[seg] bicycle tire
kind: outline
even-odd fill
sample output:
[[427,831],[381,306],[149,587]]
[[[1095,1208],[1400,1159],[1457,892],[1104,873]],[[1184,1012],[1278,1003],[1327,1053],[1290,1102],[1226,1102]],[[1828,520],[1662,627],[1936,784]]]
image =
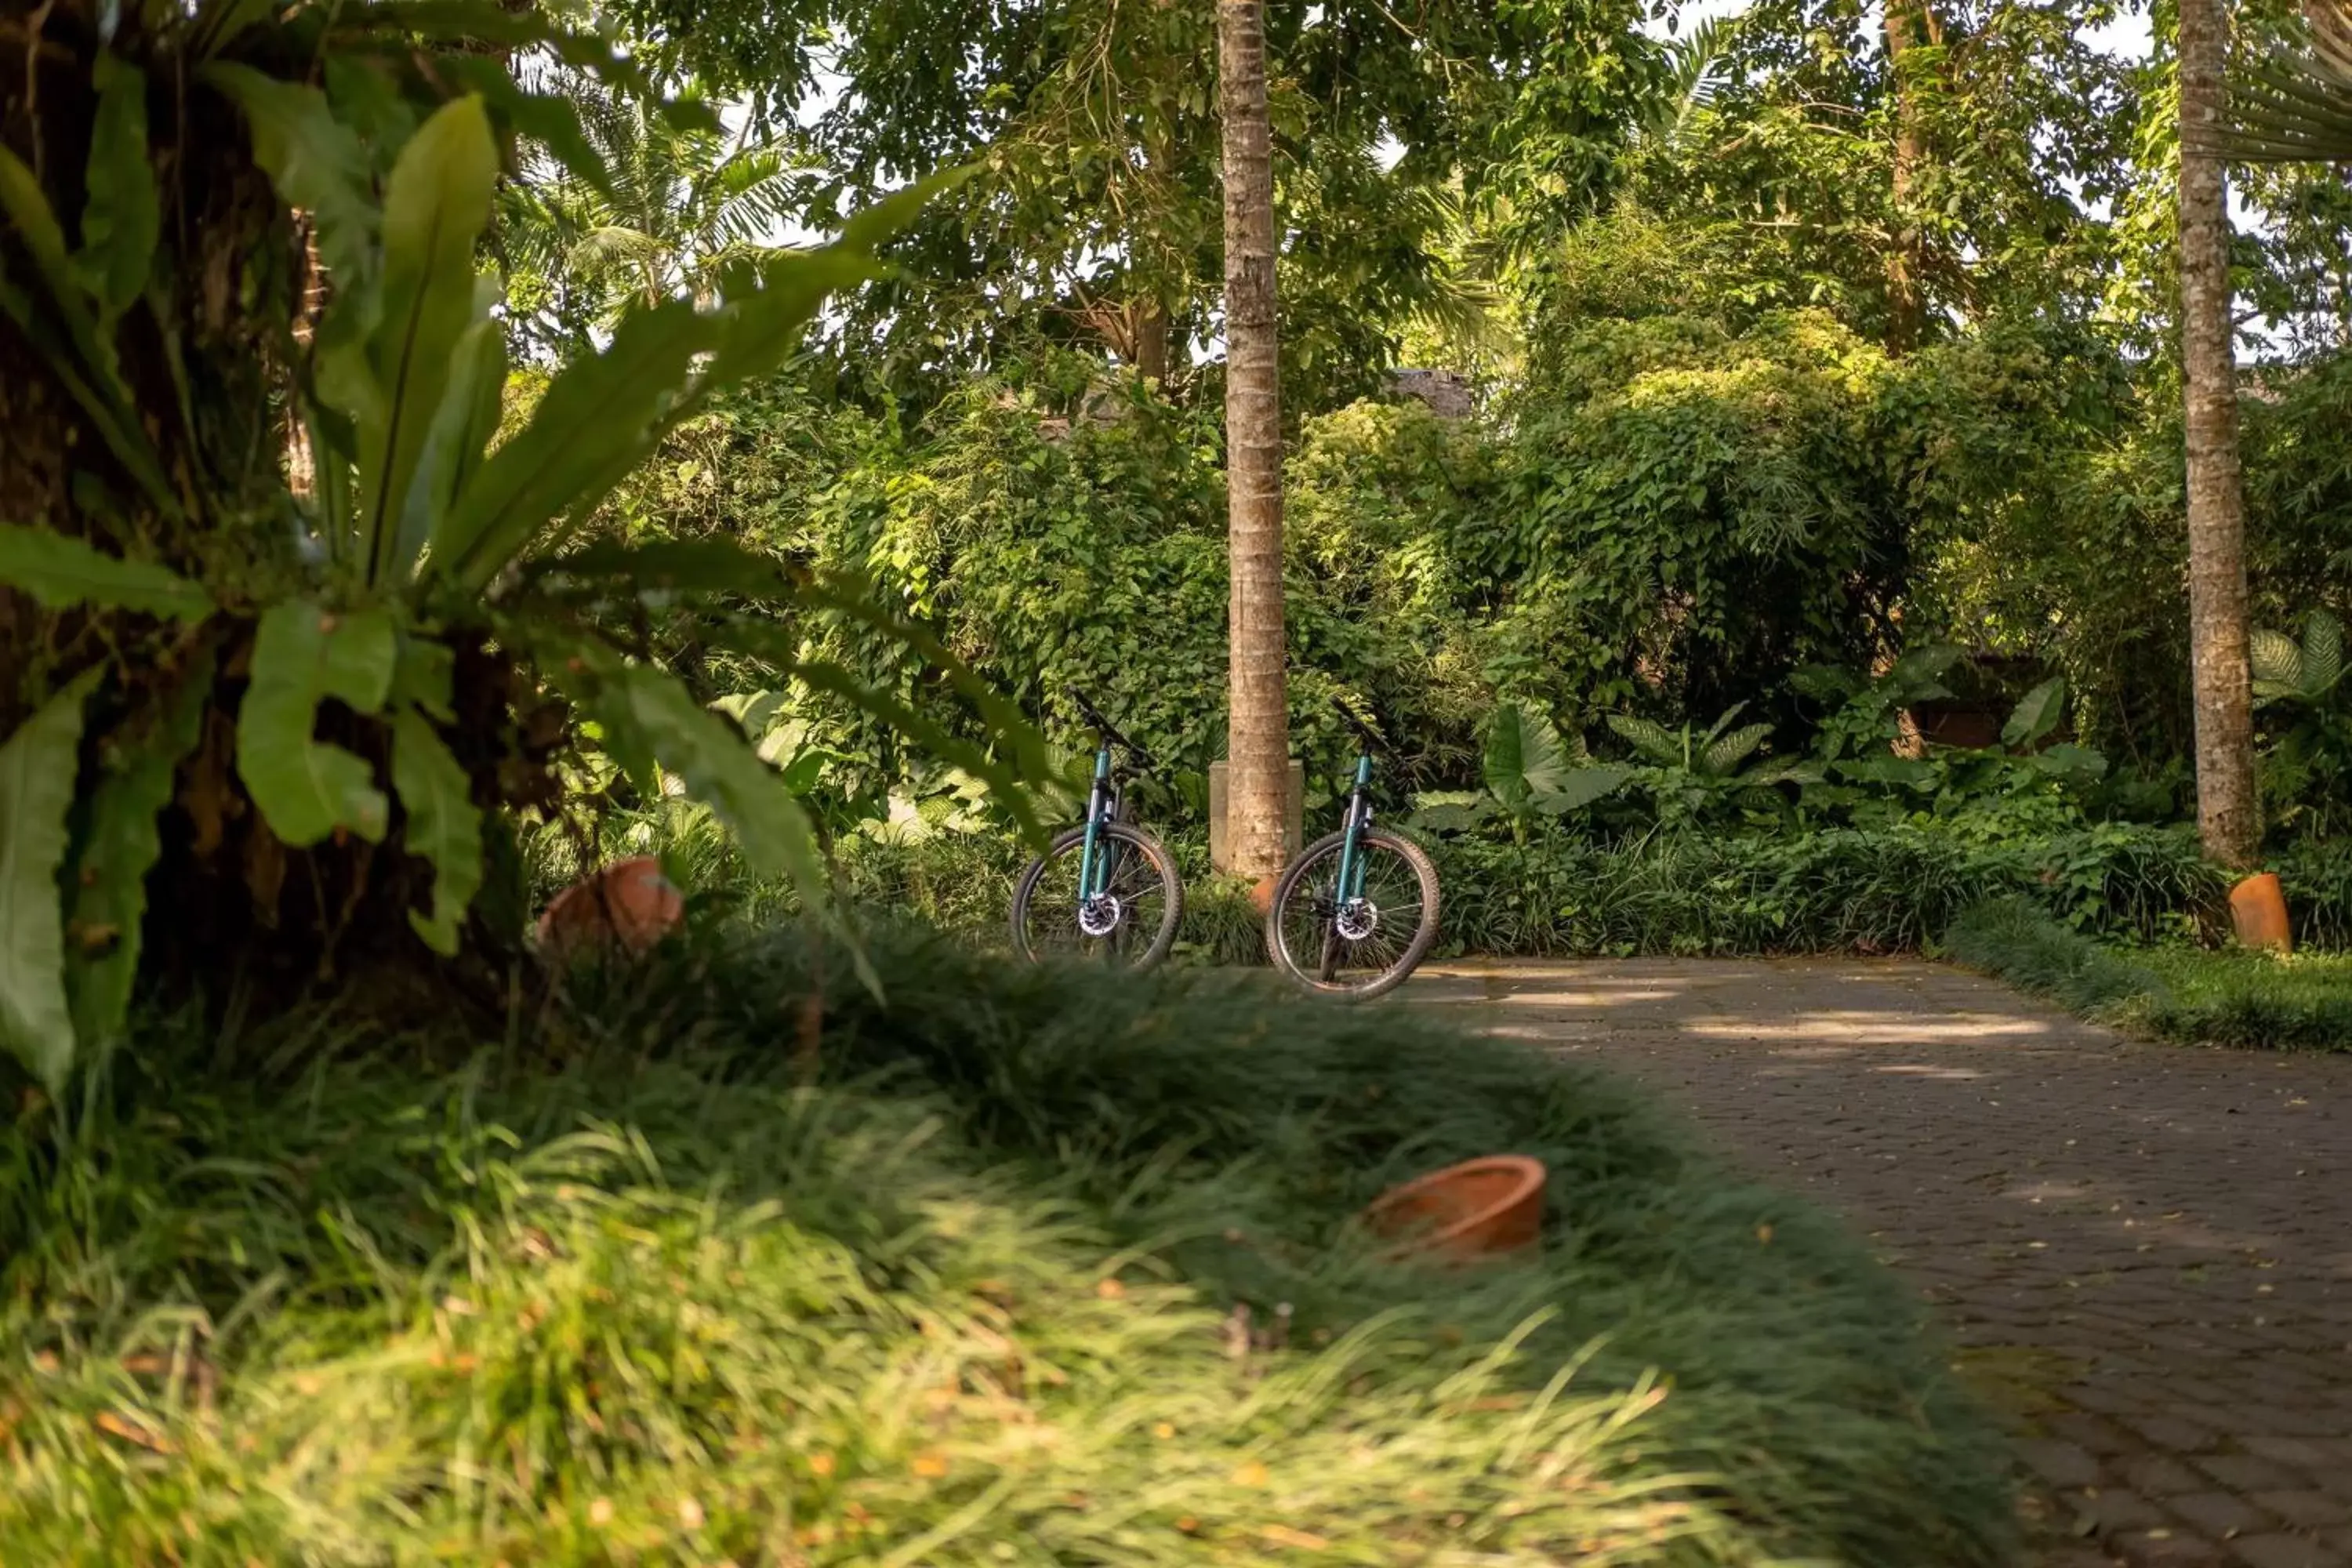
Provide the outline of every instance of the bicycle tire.
[[[1337,831],[1307,847],[1281,874],[1268,910],[1265,929],[1266,947],[1276,967],[1297,984],[1317,994],[1365,1001],[1382,995],[1402,983],[1426,957],[1438,933],[1440,898],[1437,873],[1426,852],[1412,839],[1375,826],[1363,832],[1361,847],[1393,854],[1412,875],[1419,905],[1409,941],[1363,980],[1340,983],[1333,973],[1332,955],[1339,943],[1353,947],[1336,930],[1337,914],[1328,892],[1320,893],[1324,908],[1313,907],[1319,891],[1312,885],[1315,873],[1326,861],[1336,882],[1336,858],[1346,835]],[[1309,964],[1295,951],[1291,933],[1295,919],[1298,932],[1323,931],[1322,946]]]
[[1160,894],[1162,907],[1142,952],[1122,955],[1117,948],[1117,937],[1130,928],[1124,915],[1112,938],[1091,938],[1077,928],[1077,911],[1074,901],[1068,910],[1070,945],[1042,947],[1036,938],[1041,929],[1032,924],[1039,889],[1046,877],[1085,844],[1085,826],[1068,828],[1024,868],[1014,889],[1010,918],[1012,942],[1016,955],[1034,964],[1055,955],[1085,958],[1112,957],[1125,968],[1141,972],[1161,962],[1175,944],[1183,914],[1183,887],[1171,855],[1155,837],[1129,824],[1106,821],[1097,828],[1097,841],[1114,840],[1135,851],[1154,874],[1148,886]]

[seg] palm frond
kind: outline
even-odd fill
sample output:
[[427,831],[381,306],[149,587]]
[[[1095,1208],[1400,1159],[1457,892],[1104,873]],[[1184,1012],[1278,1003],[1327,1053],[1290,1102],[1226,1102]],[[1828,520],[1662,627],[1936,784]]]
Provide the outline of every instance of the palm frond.
[[2336,162],[2352,159],[2352,0],[2307,0],[2300,18],[2280,24],[2250,66],[2231,78],[2226,121],[2215,127],[2193,123],[2183,128],[2189,148],[2247,163]]

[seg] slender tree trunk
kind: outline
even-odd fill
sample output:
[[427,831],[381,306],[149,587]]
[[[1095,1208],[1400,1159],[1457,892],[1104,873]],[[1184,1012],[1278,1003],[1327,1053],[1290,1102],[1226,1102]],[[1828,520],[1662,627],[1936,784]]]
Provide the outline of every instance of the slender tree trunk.
[[1891,177],[1891,213],[1895,228],[1886,260],[1888,313],[1885,343],[1890,353],[1906,353],[1917,345],[1925,329],[1926,305],[1920,277],[1923,237],[1914,206],[1914,190],[1928,153],[1916,99],[1916,83],[1906,81],[1903,58],[1916,46],[1940,42],[1940,26],[1927,0],[1885,0],[1884,26],[1895,123]]
[[1286,860],[1287,726],[1282,538],[1283,481],[1278,379],[1275,222],[1262,0],[1218,0],[1226,294],[1226,417],[1231,589],[1226,870],[1256,879],[1275,875]]
[[1164,386],[1170,372],[1171,342],[1171,325],[1170,314],[1163,303],[1154,299],[1143,304],[1137,312],[1133,364],[1144,378]]
[[2179,26],[2181,141],[2179,200],[2181,264],[2180,328],[2184,376],[2192,690],[2200,835],[2208,857],[2230,868],[2250,868],[2259,856],[2262,820],[2253,759],[2243,503],[2240,463],[2224,171],[2213,135],[2225,109],[2224,68],[2228,33],[2227,0],[2181,0]]

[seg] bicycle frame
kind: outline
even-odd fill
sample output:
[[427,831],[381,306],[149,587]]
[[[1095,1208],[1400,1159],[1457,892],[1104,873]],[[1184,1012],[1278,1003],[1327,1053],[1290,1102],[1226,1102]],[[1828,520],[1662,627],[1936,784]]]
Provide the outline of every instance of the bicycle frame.
[[1368,795],[1373,762],[1369,752],[1360,752],[1346,819],[1334,901],[1342,910],[1362,897],[1362,884],[1368,871],[1359,850],[1364,831],[1369,827],[1372,816]]
[[1107,741],[1097,749],[1086,819],[1086,835],[1081,856],[1079,898],[1082,903],[1107,893],[1116,871],[1118,850],[1116,843],[1100,844],[1100,827],[1105,821],[1118,818],[1122,796],[1112,776],[1112,748]]

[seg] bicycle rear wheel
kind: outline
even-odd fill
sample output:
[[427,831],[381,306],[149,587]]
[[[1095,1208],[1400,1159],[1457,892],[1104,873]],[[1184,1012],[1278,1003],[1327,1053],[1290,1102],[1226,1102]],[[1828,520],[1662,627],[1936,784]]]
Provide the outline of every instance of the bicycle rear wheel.
[[1181,884],[1171,856],[1155,837],[1126,823],[1106,822],[1097,827],[1097,851],[1113,858],[1104,890],[1090,901],[1079,898],[1084,826],[1068,829],[1024,869],[1016,885],[1010,914],[1014,952],[1032,963],[1058,956],[1097,959],[1139,971],[1161,961],[1173,947],[1184,909]]
[[1421,847],[1402,836],[1375,827],[1365,830],[1357,846],[1363,870],[1359,895],[1342,900],[1339,885],[1343,834],[1335,833],[1307,847],[1282,874],[1267,915],[1266,943],[1277,969],[1311,991],[1356,1000],[1384,994],[1407,978],[1433,946],[1438,931],[1439,889],[1435,868]]

